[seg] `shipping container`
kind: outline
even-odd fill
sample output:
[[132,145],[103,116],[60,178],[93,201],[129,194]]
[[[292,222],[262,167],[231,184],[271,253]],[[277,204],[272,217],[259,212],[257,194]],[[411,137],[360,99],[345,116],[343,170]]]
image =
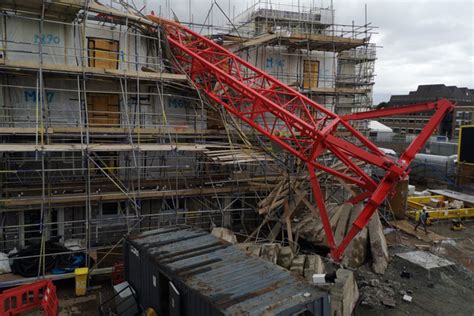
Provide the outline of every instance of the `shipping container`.
[[199,316],[218,315],[330,315],[330,310],[328,293],[308,283],[303,279],[292,275],[286,270],[261,258],[251,256],[229,243],[216,237],[201,229],[185,227],[169,227],[149,231],[127,238],[124,243],[125,278],[136,291],[140,306],[145,310],[151,307],[160,315],[195,315]]

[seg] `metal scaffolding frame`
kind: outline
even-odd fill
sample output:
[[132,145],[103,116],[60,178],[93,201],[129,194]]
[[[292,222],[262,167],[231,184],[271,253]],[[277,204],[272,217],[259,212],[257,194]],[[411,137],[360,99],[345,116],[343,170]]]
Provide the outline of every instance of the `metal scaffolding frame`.
[[[0,208],[3,237],[1,243],[3,252],[37,242],[43,245],[50,237],[63,235],[70,239],[84,239],[81,251],[90,255],[97,253],[108,255],[126,233],[181,223],[204,226],[231,226],[247,239],[260,240],[268,238],[262,231],[276,232],[269,223],[279,221],[275,213],[259,215],[254,211],[280,181],[290,183],[304,171],[303,166],[220,109],[212,109],[213,105],[175,69],[164,47],[161,32],[149,32],[153,24],[125,1],[114,2],[113,6],[104,6],[92,1],[84,1],[82,6],[70,7],[58,0],[54,5],[43,2],[34,10],[22,5],[25,1],[17,0],[17,6],[2,10],[0,19],[4,25],[7,18],[36,24],[39,29],[37,42],[11,41],[4,30],[0,47],[3,59],[0,63],[0,101],[9,100],[0,105],[1,165]],[[354,92],[338,86],[339,77],[336,71],[338,63],[362,64],[370,71],[348,79],[368,87],[372,86],[375,46],[369,42],[374,29],[368,22],[364,26],[336,25],[333,16],[327,27],[322,28],[313,23],[303,33],[311,36],[297,54],[278,50],[288,38],[281,31],[271,42],[239,48],[239,53],[248,60],[251,53],[261,54],[263,47],[274,47],[280,56],[301,58],[311,56],[311,43],[323,42],[322,56],[331,55],[334,73],[323,79],[331,82],[333,89],[301,91],[329,107],[345,106],[342,97],[354,98],[346,105],[355,112],[370,106],[369,99],[358,101],[372,91]],[[99,60],[118,63],[118,69],[104,69],[89,66],[90,50],[87,35],[105,29],[113,37],[124,38],[124,50],[116,58],[95,58]],[[203,24],[187,23],[207,34],[227,34],[224,44],[234,44],[254,35],[243,26],[234,24],[237,16],[227,25],[213,26],[214,9],[231,17],[216,5],[210,5],[210,19]],[[98,123],[90,120],[93,114],[104,114],[88,106],[88,95],[113,95],[120,97],[118,110],[102,111],[120,117],[118,122]],[[49,44],[44,29],[53,25],[61,29],[69,28],[74,32],[69,45]],[[321,174],[326,184],[326,201],[329,208],[341,201],[348,193],[336,194],[343,186]],[[68,101],[74,108],[51,109],[51,93],[74,95]],[[22,107],[14,91],[34,91],[29,97],[34,106]],[[67,8],[69,20],[54,20],[49,12],[55,8]],[[281,78],[302,82],[301,68],[294,73],[280,73]],[[55,52],[55,58],[72,62],[49,63],[50,51],[60,46],[62,52]],[[46,255],[43,246],[38,277],[47,275],[44,265]],[[177,100],[175,105],[181,112],[164,109],[169,98]],[[148,54],[127,50],[146,42]],[[313,204],[309,187],[298,187],[309,201]],[[106,203],[116,203],[116,215],[104,209]],[[291,234],[282,229],[281,242],[291,241]],[[339,52],[337,45],[353,45]],[[295,13],[304,14],[305,8],[299,7]],[[23,59],[8,58],[22,53]],[[214,129],[207,128],[210,123],[220,126]],[[94,270],[107,266],[95,264]],[[169,2],[165,11],[172,12]],[[97,263],[107,256],[96,257]],[[291,25],[293,31],[302,27]]]

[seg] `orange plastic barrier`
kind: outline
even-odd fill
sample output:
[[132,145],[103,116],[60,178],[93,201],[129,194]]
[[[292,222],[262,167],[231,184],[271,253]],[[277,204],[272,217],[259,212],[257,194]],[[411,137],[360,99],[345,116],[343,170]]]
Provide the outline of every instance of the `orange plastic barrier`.
[[56,294],[56,289],[53,283],[49,282],[46,287],[46,288],[41,305],[43,308],[44,312],[46,316],[56,316],[58,312],[58,300]]
[[124,266],[123,262],[118,262],[114,264],[112,272],[112,285],[116,285],[120,283],[124,282]]
[[41,306],[47,316],[56,316],[58,309],[58,300],[56,294],[56,289],[51,280],[43,280],[34,283],[21,286],[6,290],[0,294],[0,316],[5,316],[16,315],[33,309]]

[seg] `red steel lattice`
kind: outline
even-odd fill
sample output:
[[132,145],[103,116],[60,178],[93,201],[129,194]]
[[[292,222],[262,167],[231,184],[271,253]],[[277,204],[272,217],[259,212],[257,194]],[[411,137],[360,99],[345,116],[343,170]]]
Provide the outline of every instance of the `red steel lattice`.
[[[211,40],[178,23],[153,16],[147,16],[151,20],[162,26],[178,67],[184,72],[198,89],[203,92],[214,102],[286,150],[306,163],[314,197],[333,258],[339,261],[347,246],[360,230],[366,226],[370,218],[384,200],[393,190],[396,184],[408,174],[409,166],[415,155],[433,133],[447,112],[451,111],[455,105],[446,100],[403,107],[372,111],[343,116],[339,116],[329,110],[232,53]],[[394,161],[386,155],[374,144],[349,123],[352,121],[426,111],[434,111],[431,119],[419,135],[409,146],[398,161]],[[360,188],[361,192],[349,201],[354,204],[364,201],[365,205],[362,211],[352,224],[351,228],[340,244],[336,245],[318,178],[315,169],[328,173]],[[361,162],[385,170],[385,175],[382,180],[377,182],[361,167]],[[336,170],[324,164],[323,155],[332,155],[347,167],[345,171]],[[339,136],[347,133],[351,138]]]

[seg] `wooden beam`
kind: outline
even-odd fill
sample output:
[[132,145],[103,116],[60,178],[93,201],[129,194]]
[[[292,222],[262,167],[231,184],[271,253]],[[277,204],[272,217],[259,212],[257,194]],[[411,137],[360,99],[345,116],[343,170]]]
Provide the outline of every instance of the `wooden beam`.
[[[90,67],[85,67],[73,65],[61,64],[46,64],[48,63],[42,65],[43,71],[60,73],[75,74],[82,74],[84,71],[86,75],[97,75],[111,77],[120,77],[137,78],[141,80],[164,81],[187,81],[186,75],[158,72],[132,71],[127,70],[109,69]],[[0,69],[15,69],[20,70],[27,69],[36,71],[39,70],[40,66],[39,62],[34,61],[12,60],[5,59],[4,64],[0,64]]]
[[[162,191],[156,190],[142,190],[137,198],[142,200],[147,199],[156,199],[179,196],[180,197],[198,196],[205,195],[213,195],[221,193],[244,192],[253,192],[254,188],[250,186],[240,186],[236,187],[232,186],[226,187],[199,188],[172,190],[166,190]],[[38,207],[43,201],[42,196],[29,197],[31,196],[23,196],[19,198],[0,199],[0,208],[21,207]],[[44,202],[53,206],[75,203],[85,204],[88,199],[86,194],[82,193],[77,194],[57,195],[53,195],[45,198]],[[95,193],[90,194],[89,198],[91,202],[106,201],[120,201],[127,200],[128,196],[121,192],[117,191],[113,192]]]
[[[159,136],[165,135],[168,133],[183,135],[184,134],[197,135],[195,134],[214,135],[227,135],[226,131],[206,130],[197,130],[188,126],[171,126],[169,127],[143,128],[139,130],[135,128],[130,131],[128,128],[116,127],[89,127],[88,132],[90,134],[113,135],[128,135],[131,131],[132,135],[140,133],[141,136]],[[34,135],[41,132],[41,129],[39,129],[28,127],[0,127],[0,134],[13,135]],[[78,127],[57,127],[53,126],[48,128],[43,129],[43,133],[47,133],[51,135],[58,134],[60,135],[65,134],[75,134],[79,135],[81,131],[85,132],[85,127],[82,128]]]
[[96,152],[115,152],[113,151],[121,152],[134,150],[143,151],[183,151],[202,152],[208,149],[208,145],[192,144],[149,144],[144,144],[137,145],[127,144],[91,144],[87,145],[77,144],[52,144],[48,145],[22,144],[0,144],[0,152],[79,152],[83,151]]

